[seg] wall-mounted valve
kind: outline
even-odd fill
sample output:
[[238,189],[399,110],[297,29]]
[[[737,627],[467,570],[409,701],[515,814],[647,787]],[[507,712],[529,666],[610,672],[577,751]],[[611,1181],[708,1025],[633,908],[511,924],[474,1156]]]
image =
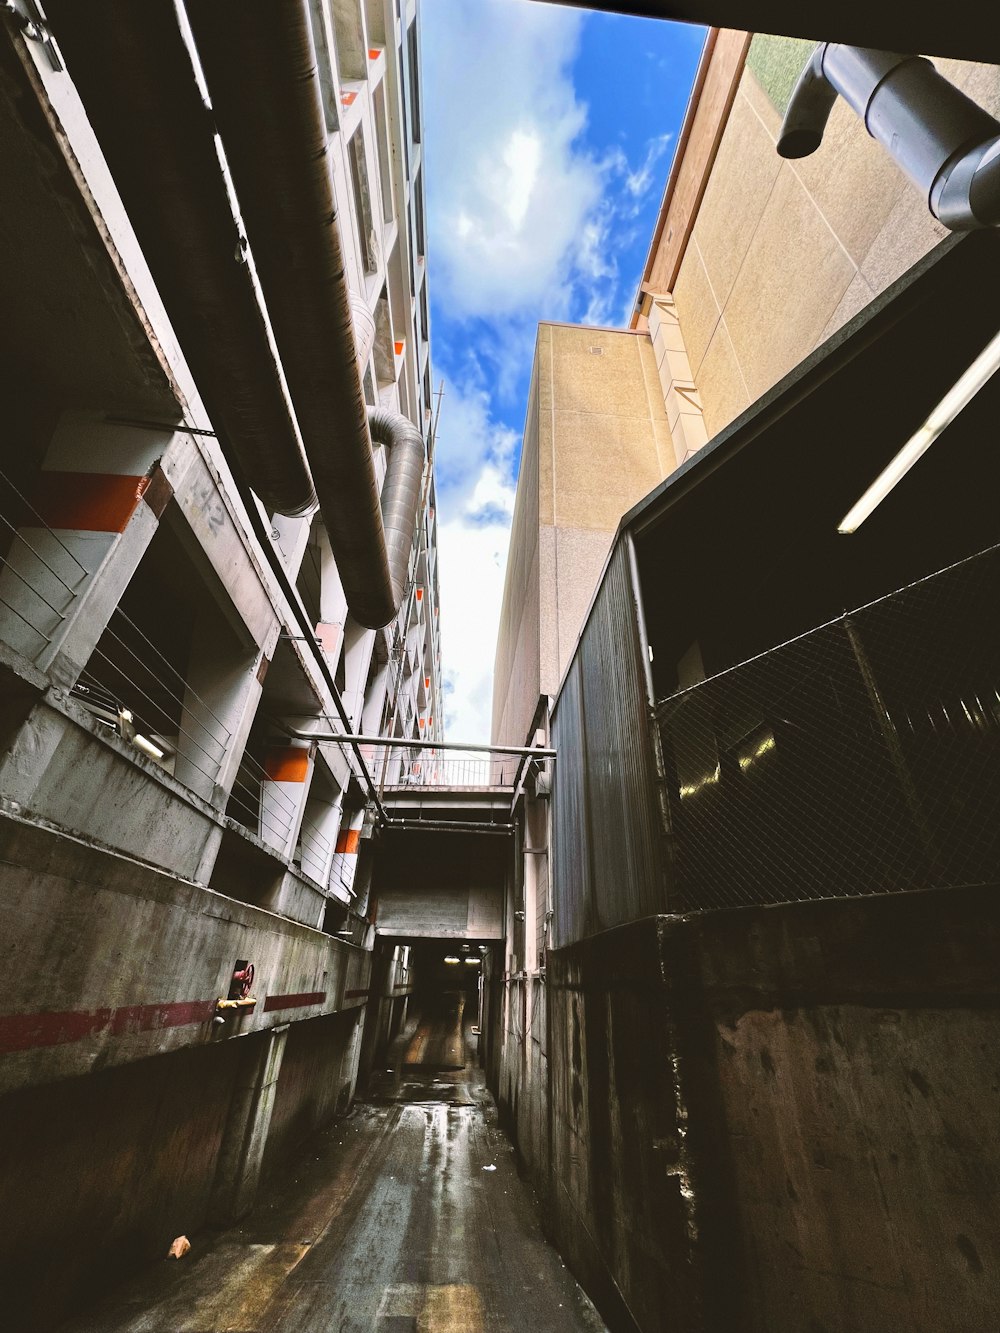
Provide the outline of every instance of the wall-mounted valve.
[[1000,225],[1000,123],[937,72],[931,62],[919,56],[827,43],[819,45],[801,75],[787,107],[777,147],[784,158],[806,157],[818,148],[838,93],[862,119],[870,135],[885,147],[902,171],[924,192],[932,215],[953,231]]
[[215,1024],[224,1023],[227,1016],[236,1011],[252,1011],[258,1000],[251,994],[255,971],[253,963],[247,960],[237,960],[232,974],[228,996],[221,998],[216,1002],[216,1014],[213,1019]]

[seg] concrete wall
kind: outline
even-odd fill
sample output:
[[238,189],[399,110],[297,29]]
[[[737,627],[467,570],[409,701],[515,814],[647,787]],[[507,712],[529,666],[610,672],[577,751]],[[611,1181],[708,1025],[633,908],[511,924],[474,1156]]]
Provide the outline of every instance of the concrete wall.
[[[729,112],[718,89],[689,148],[697,174],[710,172],[678,270],[675,255],[691,210],[688,195],[679,192],[664,228],[650,276],[652,291],[673,291],[692,375],[703,408],[707,435],[711,438],[949,233],[930,216],[926,203],[841,98],[836,103],[821,147],[812,157],[788,162],[776,155],[775,143],[790,89],[813,44],[757,35]],[[934,62],[941,73],[994,115],[1000,112],[1000,69],[943,58]],[[733,73],[739,34],[725,34],[712,60],[729,78]],[[712,123],[725,125],[714,161],[704,146],[714,133]]]
[[[994,1128],[1000,1096],[992,1053],[1000,1036],[1000,990],[995,965],[1000,926],[995,887],[650,918],[548,956],[551,1165],[534,1167],[557,1242],[608,1318],[643,1329],[762,1333],[879,1333],[889,1327],[926,1333],[993,1328],[1000,1308],[1000,1258],[995,1221],[1000,1159]],[[515,1051],[496,1062],[502,1072],[523,1058]]]
[[[16,965],[16,986],[7,990],[0,1017],[0,1090],[43,1084],[191,1046],[214,1045],[288,1022],[365,1004],[371,955],[329,936],[39,824],[5,812],[0,817],[0,852],[5,870],[0,932]],[[256,1008],[213,1025],[216,1000],[227,995],[234,963],[241,958],[254,962]]]
[[47,1330],[139,1264],[162,1258],[175,1235],[195,1233],[207,1218],[216,1165],[244,1042],[188,1050],[62,1083],[56,1097],[49,1088],[34,1088],[0,1099],[0,1277],[6,1327],[25,1331]]
[[348,1110],[354,1094],[361,1012],[356,1010],[331,1015],[292,1025],[288,1032],[263,1161],[264,1173],[272,1171],[291,1155],[317,1129],[333,1117]]
[[[496,1068],[492,1080],[502,1121],[509,1129],[524,1168],[535,1181],[547,1181],[549,1176],[549,1106],[548,1025],[546,1006],[546,976],[536,972],[508,978],[504,984],[494,988],[494,1003],[499,1006],[500,1039],[497,1043]],[[543,1199],[543,1208],[547,1208],[547,1199]]]
[[523,744],[540,695],[554,693],[566,668],[622,514],[675,469],[678,461],[669,429],[656,361],[648,334],[543,323],[539,327],[497,651],[494,688],[493,739],[498,743]]
[[482,940],[503,938],[504,873],[510,853],[510,839],[502,835],[428,831],[383,835],[379,842],[372,889],[378,901],[373,915],[379,937],[402,939],[413,938]]

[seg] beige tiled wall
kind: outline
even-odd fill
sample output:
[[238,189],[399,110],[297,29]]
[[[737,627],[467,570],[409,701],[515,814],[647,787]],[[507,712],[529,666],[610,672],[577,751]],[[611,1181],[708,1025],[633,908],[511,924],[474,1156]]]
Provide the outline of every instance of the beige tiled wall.
[[566,668],[622,515],[677,467],[678,457],[669,426],[655,353],[648,334],[543,323],[539,327],[495,666],[493,734],[497,742],[522,744],[540,693],[555,693]]
[[[775,148],[781,117],[751,71],[745,69],[673,291],[692,374],[703,408],[707,436],[711,438],[948,234],[930,215],[926,204],[842,100],[837,102],[821,147],[813,156],[793,162],[780,159]],[[938,69],[996,116],[1000,111],[1000,69],[937,59]]]

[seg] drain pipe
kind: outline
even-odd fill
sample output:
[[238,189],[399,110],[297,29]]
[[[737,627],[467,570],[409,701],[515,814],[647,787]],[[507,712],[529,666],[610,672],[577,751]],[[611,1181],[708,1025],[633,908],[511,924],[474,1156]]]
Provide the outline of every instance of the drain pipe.
[[51,0],[45,7],[56,37],[211,419],[227,445],[227,462],[245,479],[270,511],[294,516],[315,509],[316,497],[294,418],[268,334],[266,320],[244,257],[240,234],[221,171],[218,152],[188,46],[183,39],[172,0],[123,3],[118,0]]
[[382,511],[394,609],[398,609],[408,585],[409,559],[420,508],[425,455],[423,438],[417,427],[405,416],[382,408],[368,408],[368,421],[373,441],[386,447],[388,454],[387,466],[382,494]]
[[776,149],[783,158],[806,157],[818,148],[838,93],[862,117],[869,134],[884,146],[904,173],[924,192],[932,215],[953,231],[1000,225],[1000,123],[939,74],[931,62],[919,56],[827,43],[818,46],[798,81],[788,105]]
[[[366,407],[356,353],[351,308],[327,146],[328,137],[308,7],[305,0],[247,4],[242,0],[187,0],[186,7],[236,190],[330,541],[352,616],[366,627],[381,628],[395,616],[403,589],[416,512],[424,447],[419,431],[407,421]],[[381,505],[368,423],[391,449]]]

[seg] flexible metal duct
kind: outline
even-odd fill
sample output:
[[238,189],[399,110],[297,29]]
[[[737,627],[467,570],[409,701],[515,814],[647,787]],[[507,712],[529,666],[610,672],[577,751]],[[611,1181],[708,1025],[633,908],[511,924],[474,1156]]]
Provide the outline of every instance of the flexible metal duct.
[[[330,541],[352,615],[365,626],[380,627],[392,619],[399,602],[391,577],[364,396],[355,353],[351,308],[327,149],[327,134],[308,9],[305,0],[247,4],[240,0],[187,0],[186,8],[202,64]],[[392,493],[398,469],[391,454],[384,503],[387,513],[397,514],[410,502]]]
[[394,605],[397,609],[406,590],[409,559],[421,496],[424,462],[424,445],[420,431],[405,416],[379,408],[368,408],[368,419],[373,440],[386,446],[388,453],[387,467],[382,494],[382,510]]
[[817,150],[838,93],[862,119],[869,133],[887,149],[903,172],[924,192],[932,215],[953,231],[1000,225],[1000,123],[943,77],[927,59],[912,55],[828,43],[819,45],[801,75],[787,107],[777,148],[785,158],[800,158]]
[[231,461],[269,509],[291,515],[305,513],[317,504],[311,478],[240,241],[208,116],[172,0],[51,0],[46,11],[201,394]]

